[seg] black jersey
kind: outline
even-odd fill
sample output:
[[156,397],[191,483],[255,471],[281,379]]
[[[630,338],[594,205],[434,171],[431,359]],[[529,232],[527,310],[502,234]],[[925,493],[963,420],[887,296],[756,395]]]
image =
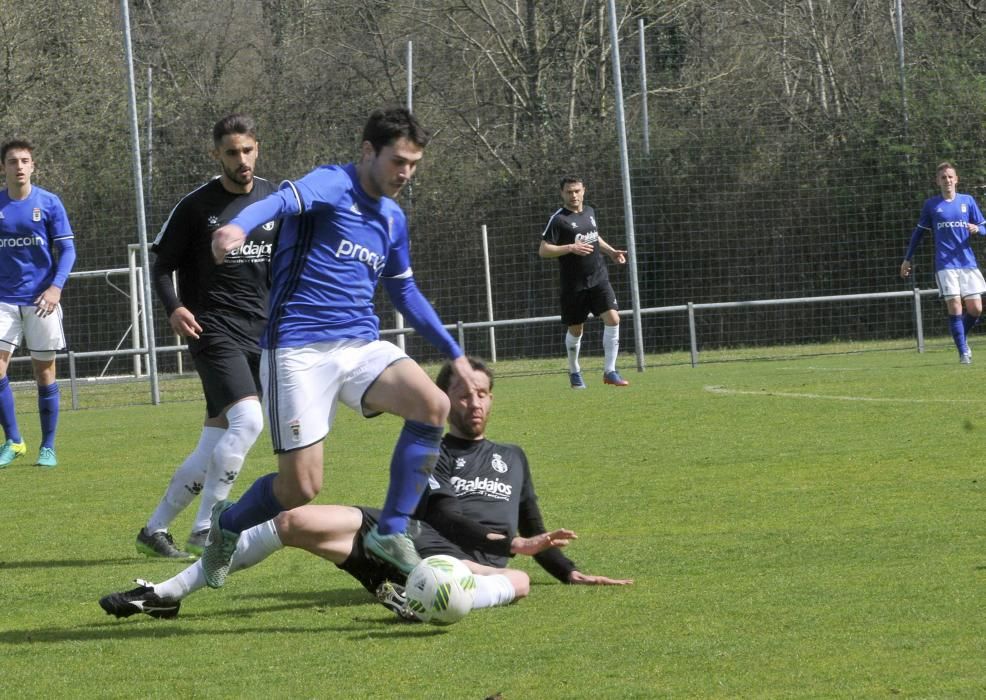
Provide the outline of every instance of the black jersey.
[[599,247],[599,236],[594,209],[590,206],[584,206],[582,212],[576,213],[562,207],[550,217],[541,239],[555,245],[568,245],[579,241],[593,245],[593,252],[585,256],[566,254],[559,257],[560,269],[560,281],[562,292],[579,291],[597,286],[608,279],[608,272]]
[[[185,306],[194,314],[203,331],[199,340],[189,339],[189,347],[193,353],[212,342],[216,337],[229,338],[248,347],[256,346],[267,318],[270,283],[270,259],[278,227],[276,222],[269,222],[248,233],[248,238],[242,246],[227,255],[222,265],[216,265],[211,252],[212,232],[228,222],[244,208],[276,190],[273,184],[263,178],[254,178],[251,192],[246,194],[231,193],[223,187],[218,177],[184,196],[173,209],[154,242],[152,249],[156,254],[154,269],[155,286],[169,316],[179,306]],[[177,269],[179,298],[175,297],[168,275]]]
[[[443,536],[463,549],[477,563],[504,568],[509,560],[511,539],[518,535],[529,537],[546,531],[539,508],[526,455],[519,446],[486,440],[466,440],[447,435],[443,438],[438,460],[416,517],[430,524]],[[577,567],[555,547],[534,557],[547,571],[561,580],[567,580],[567,574]],[[449,517],[449,509],[441,507],[443,501],[453,500],[458,508],[454,518]],[[486,538],[487,532],[505,535],[505,539],[491,541]]]

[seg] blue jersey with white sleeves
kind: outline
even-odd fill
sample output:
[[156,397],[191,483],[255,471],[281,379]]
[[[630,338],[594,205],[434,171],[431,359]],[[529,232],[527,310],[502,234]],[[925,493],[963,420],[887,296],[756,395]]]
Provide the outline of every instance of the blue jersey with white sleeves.
[[23,200],[12,199],[7,189],[0,191],[0,302],[21,305],[29,305],[53,283],[57,269],[53,251],[56,241],[73,239],[74,235],[63,204],[56,195],[37,186],[32,186],[29,195]]
[[905,254],[905,260],[911,260],[926,230],[933,233],[935,248],[935,272],[945,269],[977,268],[978,264],[971,246],[971,238],[968,228],[968,223],[977,224],[980,235],[986,234],[986,221],[974,198],[968,194],[957,193],[950,202],[940,195],[925,200],[917,226],[912,234],[911,242]]
[[449,356],[458,356],[461,352],[415,286],[412,279],[406,217],[397,203],[388,197],[372,198],[361,188],[355,164],[321,166],[300,179],[283,183],[278,191],[241,212],[231,222],[248,231],[273,218],[283,219],[272,257],[272,282],[269,321],[260,345],[266,348],[294,347],[317,342],[359,338],[373,340],[379,338],[379,321],[374,311],[373,299],[378,280],[388,281],[387,290],[398,309],[412,314],[412,325]]

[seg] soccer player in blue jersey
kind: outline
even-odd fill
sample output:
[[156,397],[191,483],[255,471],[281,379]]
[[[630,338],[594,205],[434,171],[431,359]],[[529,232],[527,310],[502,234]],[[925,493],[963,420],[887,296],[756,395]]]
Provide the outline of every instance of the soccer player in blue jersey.
[[38,391],[38,404],[41,427],[41,443],[36,465],[47,468],[56,467],[55,436],[59,412],[59,389],[56,379],[55,354],[66,346],[62,325],[61,294],[75,260],[74,236],[63,204],[56,195],[31,183],[34,170],[33,147],[29,140],[15,139],[0,145],[0,154],[6,179],[6,189],[0,191],[0,338],[0,421],[6,440],[0,448],[0,468],[4,468],[27,451],[16,420],[14,398],[7,375],[11,355],[22,343],[30,353]]
[[313,500],[323,486],[323,446],[339,401],[368,417],[387,412],[406,419],[390,464],[390,481],[379,523],[366,534],[367,550],[406,573],[420,560],[405,530],[435,463],[449,404],[448,398],[413,360],[391,343],[379,340],[379,322],[371,302],[380,279],[393,303],[417,331],[452,360],[459,375],[471,386],[480,380],[415,283],[411,268],[406,217],[394,199],[414,173],[431,136],[407,109],[373,111],[364,127],[359,162],[319,167],[301,179],[284,183],[277,192],[249,207],[213,234],[213,251],[217,261],[242,244],[247,233],[266,220],[283,222],[272,259],[273,273],[269,320],[262,338],[262,381],[279,472],[258,478],[237,503],[217,502],[202,562],[211,588],[223,585],[239,532]]
[[967,337],[972,328],[979,323],[982,312],[982,295],[986,290],[986,285],[971,246],[971,235],[986,235],[986,221],[972,195],[958,193],[956,189],[959,179],[955,168],[950,162],[943,162],[937,168],[935,178],[942,194],[930,198],[924,202],[918,223],[913,232],[900,269],[901,278],[908,278],[912,271],[912,258],[925,232],[933,232],[936,281],[946,305],[950,330],[962,364],[970,364],[972,355]]
[[560,181],[561,193],[564,206],[553,213],[544,229],[538,253],[541,258],[555,258],[559,259],[560,281],[561,319],[567,330],[564,342],[568,358],[570,385],[573,389],[585,389],[579,358],[584,324],[590,313],[603,320],[604,384],[621,387],[630,384],[617,371],[616,366],[619,344],[619,316],[617,299],[610,283],[602,252],[619,264],[626,264],[626,251],[613,248],[599,234],[594,208],[584,204],[585,188],[581,178],[566,175]]

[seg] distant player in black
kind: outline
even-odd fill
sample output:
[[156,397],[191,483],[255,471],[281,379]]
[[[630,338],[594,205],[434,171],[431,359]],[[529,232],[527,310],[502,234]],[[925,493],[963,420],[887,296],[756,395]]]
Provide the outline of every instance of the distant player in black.
[[579,363],[579,356],[584,323],[590,313],[602,319],[605,327],[603,337],[604,359],[604,384],[627,387],[628,383],[615,368],[619,345],[619,323],[618,304],[608,277],[608,272],[600,251],[619,264],[626,264],[626,251],[615,249],[603,240],[599,234],[594,208],[583,204],[585,189],[582,181],[579,177],[566,176],[561,179],[561,195],[565,205],[551,216],[544,231],[538,253],[543,258],[558,258],[560,265],[561,320],[568,327],[565,339],[571,387],[575,389],[586,389]]
[[[174,331],[185,338],[202,383],[206,404],[206,417],[198,445],[175,472],[166,493],[135,541],[138,551],[153,557],[185,558],[201,552],[208,534],[212,504],[227,497],[247,453],[263,429],[259,372],[260,351],[258,341],[267,319],[271,254],[277,228],[273,221],[258,227],[246,244],[229,254],[222,265],[216,265],[211,253],[212,233],[247,206],[277,189],[271,182],[254,176],[259,147],[254,119],[234,113],[214,125],[212,155],[220,165],[222,174],[183,197],[172,211],[152,245],[156,256],[152,271],[154,285]],[[176,547],[168,530],[171,522],[201,492],[201,502],[185,552]],[[176,270],[179,279],[177,292],[171,277]]]

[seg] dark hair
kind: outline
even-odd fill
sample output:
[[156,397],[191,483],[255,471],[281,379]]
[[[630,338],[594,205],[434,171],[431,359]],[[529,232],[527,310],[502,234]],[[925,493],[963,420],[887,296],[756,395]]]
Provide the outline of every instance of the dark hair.
[[563,189],[569,184],[585,184],[581,177],[576,176],[572,175],[566,175],[560,178],[560,182],[559,189]]
[[[451,360],[447,360],[443,364],[436,379],[436,384],[443,392],[447,393],[449,389],[454,370]],[[485,361],[473,356],[466,356],[473,370],[486,374],[490,382],[490,389],[492,390],[494,383],[494,374],[492,369],[486,365]]]
[[0,162],[5,162],[8,151],[15,149],[21,149],[26,150],[33,155],[34,146],[29,140],[16,138],[6,141],[0,148]]
[[370,114],[363,130],[362,140],[370,142],[377,154],[385,146],[390,145],[400,138],[405,137],[421,148],[426,147],[431,138],[430,132],[421,125],[410,111],[403,107],[394,107],[387,109],[377,109]]
[[217,147],[225,135],[234,134],[241,134],[257,139],[257,133],[256,124],[253,118],[247,115],[235,113],[224,117],[215,124],[213,130],[213,141]]

